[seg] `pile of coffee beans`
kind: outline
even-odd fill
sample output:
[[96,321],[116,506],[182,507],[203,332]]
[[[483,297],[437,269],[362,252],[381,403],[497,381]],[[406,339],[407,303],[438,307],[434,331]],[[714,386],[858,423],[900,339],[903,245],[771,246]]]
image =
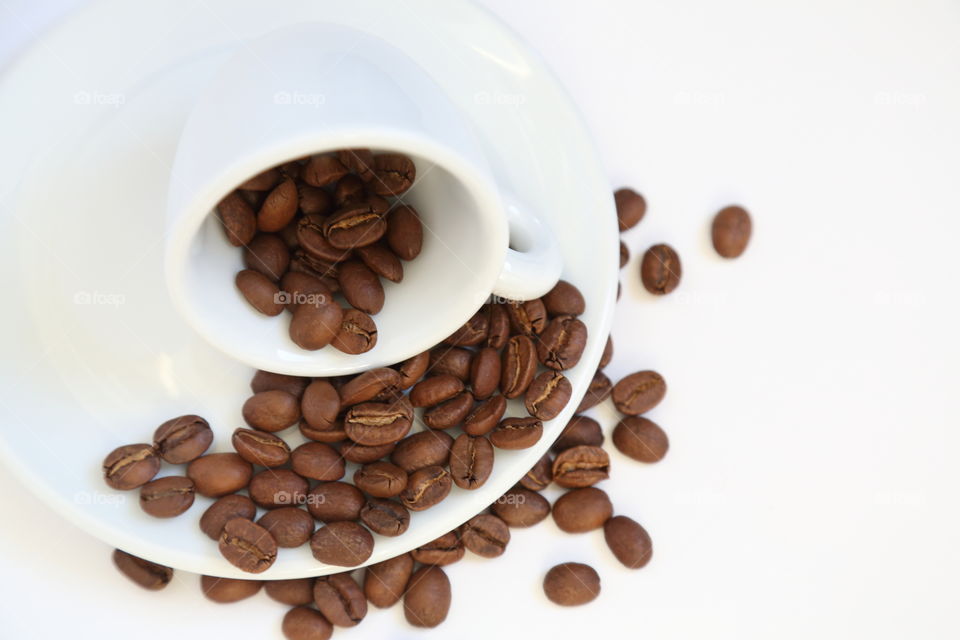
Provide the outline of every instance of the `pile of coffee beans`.
[[398,199],[415,183],[416,167],[411,158],[397,153],[373,153],[367,149],[346,149],[283,163],[248,179],[215,207],[230,244],[242,248],[245,268],[236,275],[235,286],[256,311],[274,317],[286,310],[292,313],[289,331],[292,341],[305,350],[316,350],[329,345],[350,355],[372,350],[378,337],[374,317],[383,308],[385,295],[381,279],[399,283],[403,277],[403,262],[415,259],[422,249],[423,229],[418,212]]

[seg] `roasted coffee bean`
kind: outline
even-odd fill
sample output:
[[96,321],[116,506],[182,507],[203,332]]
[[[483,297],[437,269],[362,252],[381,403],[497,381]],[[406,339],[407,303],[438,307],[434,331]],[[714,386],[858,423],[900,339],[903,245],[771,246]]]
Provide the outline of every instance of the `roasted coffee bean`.
[[381,241],[375,244],[357,248],[356,253],[366,267],[378,276],[399,284],[403,278],[403,267],[398,257]]
[[144,512],[154,517],[163,518],[173,517],[184,513],[194,503],[195,491],[194,483],[188,478],[181,476],[168,476],[151,481],[140,488],[140,505]]
[[507,524],[497,516],[489,514],[479,514],[463,525],[461,529],[461,537],[465,548],[475,554],[485,558],[493,558],[502,555],[510,539],[510,533]]
[[373,537],[367,529],[355,522],[349,521],[338,521],[327,524],[316,532],[312,537],[310,543],[312,554],[319,561],[330,565],[352,567],[365,563],[372,553],[374,544]]
[[201,517],[199,523],[201,531],[210,538],[218,541],[226,522],[234,518],[241,518],[253,521],[256,515],[256,506],[249,497],[237,494],[232,494],[221,497],[208,507]]
[[289,270],[281,279],[280,284],[282,298],[288,311],[295,312],[299,306],[304,305],[320,306],[333,303],[333,292],[324,282],[314,276]]
[[333,247],[341,249],[350,249],[375,243],[385,235],[387,227],[385,216],[389,207],[388,203],[381,197],[375,195],[364,199],[349,202],[334,213],[325,221],[323,229],[326,239]]
[[365,499],[361,491],[352,485],[342,482],[329,482],[319,484],[311,489],[307,495],[306,503],[309,513],[317,520],[324,523],[330,523],[342,521],[351,521],[359,519],[360,512],[365,503]]
[[161,590],[173,579],[174,569],[163,565],[157,564],[119,550],[115,549],[112,556],[113,561],[118,570],[135,583],[148,590]]
[[333,627],[320,612],[306,606],[297,606],[286,613],[282,621],[281,629],[286,640],[329,640],[333,632]]
[[552,446],[553,452],[559,452],[577,446],[585,445],[596,447],[603,446],[604,436],[600,424],[595,420],[587,416],[575,415],[569,421],[560,435]]
[[458,531],[451,531],[411,551],[411,556],[418,562],[428,565],[445,566],[455,563],[463,558],[465,550]]
[[372,318],[364,312],[354,309],[349,309],[343,312],[340,328],[332,340],[332,346],[342,352],[353,355],[364,353],[374,348],[377,342],[377,328]]
[[600,577],[592,567],[579,563],[569,562],[557,565],[550,569],[544,578],[543,587],[545,595],[553,602],[562,606],[576,606],[589,603],[599,595],[600,589]]
[[608,336],[600,361],[598,365],[598,369],[603,369],[611,362],[614,352],[612,337]]
[[398,441],[408,433],[413,423],[413,410],[406,398],[390,403],[367,402],[351,407],[344,417],[344,428],[349,438],[358,444],[370,446],[382,445]]
[[316,428],[308,424],[305,420],[300,422],[299,427],[299,431],[305,438],[316,441],[327,443],[336,443],[341,442],[347,439],[346,434],[343,428],[342,420],[339,419],[327,428]]
[[630,254],[629,250],[626,244],[622,241],[620,241],[619,251],[620,255],[620,260],[619,264],[621,269],[629,262]]
[[295,548],[307,543],[314,531],[314,520],[308,512],[300,508],[290,506],[270,510],[258,520],[258,524],[269,532],[274,538],[278,547],[289,548]]
[[540,363],[549,368],[560,371],[569,369],[575,366],[579,361],[586,345],[587,337],[587,328],[580,320],[571,316],[559,316],[552,320],[537,342],[537,353]]
[[502,354],[500,390],[505,397],[511,399],[523,395],[533,380],[537,367],[536,347],[529,337],[522,335],[510,337]]
[[252,500],[259,506],[266,509],[303,504],[309,487],[308,481],[291,470],[285,469],[268,469],[252,476],[248,488],[248,492]]
[[537,443],[542,436],[543,430],[542,421],[534,417],[518,418],[505,418],[489,435],[490,442],[499,449],[526,449]]
[[544,520],[550,514],[550,504],[541,494],[522,488],[514,488],[500,497],[491,505],[491,509],[494,513],[511,527],[518,528],[530,527]]
[[429,370],[432,376],[436,376],[446,374],[454,376],[465,382],[469,381],[472,361],[474,356],[473,352],[468,349],[442,345],[430,350],[430,359]]
[[465,417],[463,427],[464,432],[472,436],[480,436],[488,433],[495,428],[502,418],[507,406],[506,399],[501,395],[494,395],[478,405]]
[[342,293],[350,305],[368,314],[375,315],[381,311],[384,303],[385,295],[379,277],[362,262],[358,261],[347,261],[340,265],[338,277]]
[[372,531],[380,535],[391,537],[399,536],[407,530],[410,522],[410,515],[407,509],[397,501],[381,498],[370,498],[361,511],[360,520]]
[[412,472],[409,476],[407,486],[400,495],[401,502],[408,508],[414,511],[420,511],[425,510],[441,502],[450,492],[452,485],[452,478],[447,469],[439,466],[430,466]]
[[300,347],[307,350],[316,350],[332,343],[336,347],[339,336],[343,331],[348,312],[344,312],[336,302],[331,299],[322,304],[304,304],[298,305],[293,314],[289,329],[291,340]]
[[545,371],[536,377],[528,389],[525,396],[525,406],[530,415],[544,421],[554,419],[568,403],[572,393],[572,386],[568,379],[561,373],[557,371]]
[[263,582],[258,580],[251,580],[224,578],[212,576],[201,575],[201,592],[209,599],[215,602],[225,604],[239,601],[255,595],[263,587]]
[[354,472],[353,479],[354,485],[371,496],[382,498],[388,498],[397,496],[405,489],[407,481],[407,473],[397,465],[386,461],[377,461],[361,467]]
[[257,220],[253,208],[236,192],[232,192],[222,199],[216,207],[218,217],[224,228],[228,242],[232,245],[238,247],[246,246],[255,236],[257,229]]
[[254,307],[259,312],[268,316],[277,316],[284,310],[284,304],[279,287],[266,276],[259,272],[248,268],[237,273],[235,280],[238,289],[250,305]]
[[401,376],[401,380],[397,386],[398,390],[405,390],[410,388],[419,381],[426,372],[429,366],[430,360],[430,356],[429,352],[423,352],[406,360],[398,366],[398,370]]
[[460,488],[471,490],[476,489],[484,485],[492,473],[494,461],[494,450],[489,441],[483,436],[475,437],[462,433],[453,443],[449,465],[453,482]]
[[409,624],[416,627],[430,628],[438,626],[446,619],[449,610],[451,599],[451,589],[449,580],[444,571],[438,566],[426,565],[414,572],[409,581],[404,598],[404,614]]
[[515,334],[521,334],[529,336],[540,334],[546,328],[547,318],[547,312],[543,300],[538,298],[532,300],[507,304],[506,309],[510,322],[512,330]]
[[424,412],[422,418],[424,424],[433,429],[447,429],[461,424],[473,408],[475,402],[472,394],[468,391],[464,391],[439,405],[433,407]]
[[739,206],[734,205],[725,208],[718,212],[712,222],[712,244],[719,255],[725,258],[735,258],[740,256],[745,250],[749,242],[752,231],[752,221],[746,210]]
[[324,617],[335,626],[344,627],[351,627],[357,625],[365,616],[367,612],[367,602],[362,590],[350,574],[345,572],[317,578],[314,584],[314,603]]
[[409,552],[405,554],[368,566],[364,572],[363,591],[369,603],[379,608],[388,608],[399,602],[405,590],[410,577],[413,571],[414,561]]
[[559,453],[553,462],[553,480],[560,486],[566,488],[578,488],[590,486],[609,477],[609,456],[601,447],[582,445],[569,448]]
[[346,461],[358,464],[367,464],[383,458],[391,454],[396,446],[396,442],[392,442],[380,445],[360,445],[347,439],[341,446],[341,454]]
[[345,472],[344,461],[337,450],[326,444],[318,442],[308,442],[297,447],[291,454],[291,466],[294,472],[302,477],[323,482],[340,480]]
[[282,178],[280,171],[274,166],[255,175],[239,185],[238,189],[253,191],[268,191],[278,184]]
[[607,544],[614,556],[626,567],[636,569],[644,567],[650,560],[652,556],[652,541],[646,530],[637,522],[626,516],[616,516],[607,520],[604,526],[604,536]]
[[266,467],[277,467],[286,464],[290,457],[290,449],[284,441],[271,433],[255,430],[239,428],[233,432],[232,441],[234,448],[243,459],[252,464],[256,464]]
[[370,187],[373,192],[383,196],[399,196],[406,192],[414,183],[416,176],[416,168],[414,162],[405,155],[393,153],[385,153],[374,156],[374,170],[375,176],[370,182]]
[[615,192],[614,196],[620,232],[625,231],[635,226],[641,221],[645,214],[646,210],[646,203],[644,198],[635,191],[629,188],[621,188]]
[[244,250],[243,260],[246,268],[259,272],[272,281],[277,282],[287,271],[290,261],[290,251],[285,241],[278,236],[273,234],[261,233],[256,236]]
[[288,428],[297,422],[301,417],[300,402],[295,396],[284,391],[274,390],[257,393],[246,400],[242,408],[242,416],[250,427],[264,431],[275,432]]
[[386,237],[389,247],[396,256],[403,260],[409,261],[417,257],[421,251],[423,238],[423,231],[419,216],[414,208],[406,205],[398,205],[392,209],[388,216],[388,227]]
[[364,183],[358,176],[351,174],[347,174],[338,181],[334,189],[334,198],[335,202],[339,207],[352,201],[362,199],[366,194],[366,189]]
[[609,520],[613,512],[613,507],[606,493],[600,489],[593,487],[587,487],[567,492],[554,502],[552,513],[554,521],[561,530],[570,533],[581,533],[600,528]]
[[486,340],[488,334],[489,322],[488,314],[482,309],[474,314],[468,321],[442,342],[448,345],[466,347],[479,345]]
[[374,170],[374,155],[369,149],[363,148],[354,148],[352,149],[343,149],[337,151],[337,157],[344,166],[357,175],[363,182],[368,182],[375,177]]
[[537,462],[524,476],[520,481],[521,486],[532,491],[540,491],[546,488],[552,481],[552,459],[548,454],[544,454]]
[[426,378],[416,384],[410,391],[409,398],[414,407],[430,408],[452,398],[464,390],[464,382],[449,373]]
[[187,468],[187,476],[194,482],[196,492],[206,497],[218,497],[233,493],[246,487],[252,477],[252,465],[235,453],[215,453],[202,456],[191,462]]
[[401,382],[401,374],[393,369],[384,367],[372,369],[358,375],[341,386],[339,390],[339,398],[342,406],[348,407],[373,400],[388,390],[398,388]]
[[583,398],[577,408],[575,412],[580,413],[601,403],[611,394],[613,386],[611,381],[603,372],[598,370],[594,375]]
[[267,232],[275,232],[280,230],[288,224],[295,216],[298,210],[299,196],[295,181],[291,178],[287,178],[273,189],[265,199],[257,215],[257,224],[260,231]]
[[612,436],[612,440],[616,448],[622,453],[638,461],[651,463],[661,460],[666,454],[669,447],[669,440],[664,431],[655,422],[640,416],[627,416],[615,427]]
[[498,350],[503,348],[510,337],[510,323],[509,316],[506,309],[506,305],[502,304],[491,303],[484,306],[487,316],[488,333],[484,345]]
[[552,290],[543,296],[542,301],[547,312],[552,316],[577,316],[581,314],[585,311],[585,301],[582,294],[577,287],[564,280],[559,280]]
[[673,248],[665,244],[659,244],[651,247],[644,253],[640,267],[641,281],[648,292],[657,295],[662,295],[670,293],[678,286],[682,275],[682,268],[679,256]]
[[336,279],[337,273],[337,265],[329,261],[317,258],[301,248],[298,248],[293,251],[289,268],[289,272],[300,273],[311,276],[320,280],[330,291],[335,292],[339,290],[339,284]]
[[222,555],[233,565],[248,573],[259,573],[265,571],[275,562],[277,554],[277,543],[267,530],[251,521],[235,518],[227,522],[224,527],[219,540],[219,548]]
[[278,390],[285,391],[299,398],[301,397],[305,389],[310,382],[309,378],[276,373],[260,370],[258,370],[251,381],[250,387],[253,393],[258,393],[263,391]]
[[328,429],[336,423],[341,407],[340,393],[327,380],[319,379],[310,383],[303,392],[300,404],[302,415],[307,424],[316,429]]
[[486,347],[479,350],[473,358],[469,369],[471,389],[475,398],[481,400],[489,397],[498,389],[501,373],[501,359],[497,349]]
[[333,199],[327,191],[323,189],[300,183],[298,187],[300,211],[305,215],[327,215],[333,211],[334,205]]
[[318,214],[302,216],[297,223],[296,234],[298,245],[310,256],[321,262],[335,264],[352,257],[352,249],[334,247],[327,239],[324,233],[324,226],[328,217]]
[[[315,579],[311,578],[302,578],[278,580],[269,580],[264,582],[264,590],[269,597],[283,604],[294,606],[303,606],[313,603],[313,586]],[[280,511],[269,512],[274,515]]]
[[614,404],[621,413],[627,415],[638,415],[648,412],[658,405],[665,395],[666,391],[666,383],[661,375],[653,371],[648,370],[634,373],[623,378],[613,387],[612,394]]
[[399,442],[390,457],[392,462],[409,474],[419,469],[434,466],[445,466],[448,462],[454,439],[446,432],[427,429],[409,436]]
[[194,460],[205,452],[212,442],[213,438],[213,433],[207,421],[200,416],[192,415],[184,415],[167,421],[160,425],[154,432],[154,449],[164,460],[172,464],[182,464]]
[[350,172],[337,157],[330,155],[319,155],[311,158],[304,167],[302,173],[302,179],[309,185],[316,187],[322,187],[334,184],[341,178]]

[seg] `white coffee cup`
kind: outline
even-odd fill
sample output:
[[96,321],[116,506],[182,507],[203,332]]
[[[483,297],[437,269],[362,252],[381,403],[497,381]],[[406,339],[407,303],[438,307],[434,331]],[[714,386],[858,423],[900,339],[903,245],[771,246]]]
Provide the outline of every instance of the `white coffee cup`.
[[[295,375],[332,376],[393,364],[434,346],[458,328],[491,296],[520,300],[541,296],[558,281],[562,263],[553,233],[526,206],[498,187],[471,127],[442,88],[400,50],[378,38],[338,25],[304,24],[272,32],[245,45],[221,68],[198,101],[183,128],[171,175],[165,261],[167,285],[177,308],[190,325],[210,343],[231,356],[258,368]],[[241,250],[228,244],[220,222],[211,212],[222,198],[250,176],[288,160],[345,147],[402,152],[415,160],[417,181],[400,199],[418,210],[425,228],[422,253],[404,266],[404,280],[396,284],[385,281],[385,306],[375,317],[379,341],[371,351],[357,355],[344,354],[329,346],[313,352],[301,349],[289,338],[289,313],[270,318],[254,311],[234,286],[234,275],[243,267]]]

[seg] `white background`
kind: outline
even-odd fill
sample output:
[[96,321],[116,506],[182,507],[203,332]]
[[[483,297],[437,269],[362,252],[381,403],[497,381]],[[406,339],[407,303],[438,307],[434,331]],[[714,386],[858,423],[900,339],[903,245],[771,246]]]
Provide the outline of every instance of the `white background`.
[[[648,217],[625,237],[635,257],[653,242],[669,241],[683,257],[684,281],[674,295],[654,300],[639,285],[636,259],[623,272],[623,298],[617,315],[611,378],[645,367],[662,372],[671,391],[651,416],[670,434],[672,449],[663,463],[644,467],[613,453],[613,479],[605,484],[617,511],[643,522],[655,540],[654,562],[641,571],[627,571],[611,559],[600,534],[564,536],[549,521],[529,530],[516,530],[508,552],[497,561],[466,560],[449,569],[455,598],[447,623],[430,633],[406,626],[400,609],[372,612],[358,629],[336,632],[338,638],[479,638],[523,631],[549,637],[742,638],[956,638],[960,632],[958,468],[960,361],[957,240],[960,230],[960,5],[946,1],[661,2],[484,1],[540,50],[580,104],[601,150],[613,187],[629,183],[649,200]],[[109,548],[63,522],[1,469],[0,638],[96,637],[181,638],[278,638],[283,608],[262,594],[239,605],[215,605],[200,598],[197,576],[182,573],[166,591],[151,594],[131,585],[110,567]],[[567,559],[592,563],[602,575],[603,595],[586,608],[566,610],[548,604],[539,588],[543,573],[553,564]],[[743,259],[723,262],[709,248],[710,215],[732,201],[746,205],[755,217],[754,241]],[[9,55],[70,1],[0,0],[0,55]]]

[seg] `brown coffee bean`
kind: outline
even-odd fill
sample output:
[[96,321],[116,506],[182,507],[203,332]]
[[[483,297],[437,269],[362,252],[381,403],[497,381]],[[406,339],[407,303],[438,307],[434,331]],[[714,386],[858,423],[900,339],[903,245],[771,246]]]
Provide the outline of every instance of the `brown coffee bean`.
[[580,413],[601,403],[611,394],[613,386],[611,381],[603,372],[598,370],[594,375],[583,398],[577,408],[575,412]]
[[305,421],[301,421],[299,425],[299,431],[305,438],[316,441],[327,443],[337,443],[346,440],[346,434],[343,429],[342,420],[339,419],[327,428],[316,428],[310,425]]
[[284,441],[271,433],[255,430],[239,428],[233,432],[232,441],[234,448],[243,459],[252,464],[256,464],[266,467],[277,467],[286,464],[290,457],[290,449]]
[[403,260],[409,261],[417,257],[421,251],[423,238],[423,231],[419,216],[414,208],[406,205],[398,205],[391,210],[387,219],[388,227],[386,237],[389,247],[396,256]]
[[387,227],[385,216],[389,207],[387,201],[378,196],[371,196],[361,200],[351,201],[332,214],[325,222],[323,229],[326,239],[333,247],[341,249],[350,249],[369,245],[375,243],[385,235]]
[[436,376],[445,374],[454,376],[464,382],[469,381],[471,367],[474,353],[468,349],[442,345],[431,350],[429,368],[431,375]]
[[304,419],[310,427],[321,431],[330,429],[337,421],[337,417],[341,408],[341,401],[339,392],[327,380],[319,379],[310,383],[304,391],[300,402],[301,412]]
[[367,314],[355,309],[347,309],[343,314],[340,327],[331,343],[333,347],[342,352],[353,355],[364,353],[374,348],[377,342],[377,330],[373,319]]
[[491,303],[484,306],[488,320],[487,319],[488,333],[484,345],[498,350],[503,348],[510,337],[510,322],[508,314],[504,304]]
[[305,215],[319,215],[323,216],[327,215],[333,211],[334,205],[333,199],[327,191],[321,188],[315,187],[302,183],[298,184],[299,204],[300,211]]
[[329,640],[333,632],[333,627],[320,612],[306,606],[297,606],[286,613],[282,621],[281,629],[286,640]]
[[510,337],[502,354],[500,389],[502,394],[507,398],[512,399],[524,394],[533,380],[537,367],[536,347],[529,337],[522,335]]
[[377,461],[363,466],[355,471],[353,477],[354,485],[370,495],[379,498],[388,498],[397,496],[405,489],[407,481],[407,474],[401,467],[386,461]]
[[498,389],[501,373],[501,359],[497,349],[486,347],[479,350],[473,358],[470,368],[470,383],[473,394],[476,399],[481,400],[489,397]]
[[655,422],[640,416],[627,416],[615,427],[612,436],[612,440],[616,448],[622,453],[638,461],[651,463],[661,460],[666,454],[669,447],[669,441],[664,431]]
[[414,162],[406,155],[391,153],[385,153],[374,156],[374,170],[375,176],[370,182],[370,187],[373,192],[383,196],[399,196],[406,192],[414,183],[416,176],[416,168]]
[[494,395],[476,406],[464,419],[463,431],[472,436],[479,436],[487,434],[497,426],[506,411],[507,405],[506,399],[501,395]]
[[516,334],[520,334],[530,336],[539,334],[545,329],[547,321],[547,312],[543,301],[538,298],[527,301],[510,303],[505,307],[509,318],[512,330]]
[[464,385],[461,380],[449,374],[443,374],[426,378],[415,385],[410,391],[409,398],[414,407],[420,407],[427,408],[432,407],[452,398],[464,390]]
[[250,387],[253,393],[258,393],[263,391],[278,390],[285,391],[299,398],[301,397],[305,389],[310,382],[309,378],[276,373],[260,370],[258,370],[251,381]]
[[159,590],[165,588],[173,578],[174,570],[169,567],[148,561],[115,548],[112,556],[113,562],[120,572],[132,581],[142,587],[149,590]]
[[404,506],[393,500],[378,498],[370,498],[361,511],[360,517],[362,522],[373,532],[383,536],[394,537],[403,534],[409,526],[410,520],[410,514]]
[[208,599],[221,604],[233,603],[255,595],[263,585],[263,581],[225,578],[203,575],[201,579],[201,591]]
[[679,285],[682,274],[682,268],[679,256],[673,248],[665,244],[659,244],[651,247],[644,253],[641,264],[640,271],[642,283],[648,292],[657,295],[662,295],[670,293]]
[[375,315],[381,311],[384,303],[384,291],[379,277],[362,262],[358,261],[348,261],[340,264],[338,279],[342,293],[350,305],[368,314]]
[[339,627],[351,627],[356,625],[367,615],[367,602],[362,590],[353,578],[347,572],[318,577],[314,584],[314,603],[324,617],[332,624]]
[[461,537],[465,548],[475,554],[485,558],[494,558],[502,555],[510,539],[510,533],[507,524],[497,516],[489,514],[479,514],[463,525],[461,529]]
[[345,472],[344,461],[337,450],[327,444],[316,442],[308,442],[297,447],[291,454],[291,466],[294,472],[302,477],[323,482],[334,481],[341,479]]
[[329,565],[352,567],[365,563],[372,553],[374,544],[373,537],[367,529],[355,522],[349,521],[338,521],[327,524],[316,532],[312,537],[310,543],[312,554],[319,561]]
[[448,433],[428,429],[409,436],[399,442],[390,457],[392,462],[409,474],[419,469],[434,466],[443,466],[447,464],[450,456],[450,452],[454,439]]
[[287,271],[290,261],[290,251],[285,241],[277,235],[265,233],[259,233],[244,250],[243,259],[246,268],[259,272],[272,281],[277,282]]
[[216,453],[204,455],[188,464],[187,475],[194,483],[196,492],[204,496],[217,498],[238,491],[246,487],[252,475],[252,465],[235,453]]
[[403,267],[398,257],[382,242],[355,249],[356,253],[366,267],[378,276],[396,283],[402,282],[403,276]]
[[537,343],[537,353],[540,363],[549,368],[560,371],[570,369],[578,363],[585,348],[588,335],[586,326],[578,319],[571,316],[557,316],[548,326],[540,337]]
[[[297,578],[295,579],[273,580],[264,581],[264,590],[269,597],[278,602],[292,606],[301,606],[313,603],[313,592],[314,578]],[[267,515],[279,513],[280,509],[272,512]]]
[[301,418],[300,401],[294,396],[284,391],[272,390],[255,394],[246,400],[242,408],[242,415],[247,424],[253,428],[270,432],[276,432],[288,428],[297,422]]
[[257,523],[271,534],[280,548],[295,548],[307,543],[314,531],[314,520],[308,512],[298,507],[289,506],[271,510],[262,516]]
[[226,522],[234,518],[241,518],[253,521],[256,515],[256,506],[249,497],[237,494],[231,494],[222,497],[215,501],[203,514],[200,519],[199,524],[201,531],[211,539],[218,541]]
[[560,486],[566,488],[580,488],[590,486],[609,477],[609,456],[602,448],[591,446],[582,445],[569,448],[559,453],[556,457],[553,464],[553,480]]
[[172,464],[182,464],[192,461],[204,453],[212,443],[213,433],[207,421],[200,416],[192,415],[184,415],[164,422],[155,431],[153,437],[155,451],[166,461]]
[[600,528],[612,516],[613,507],[606,493],[600,489],[593,487],[586,487],[569,491],[556,500],[553,506],[552,515],[555,522],[561,530],[570,533],[581,533]]
[[620,232],[625,231],[635,226],[641,221],[645,214],[646,210],[646,203],[644,198],[635,191],[629,188],[621,188],[615,192],[614,196]]
[[530,470],[525,475],[520,481],[521,486],[532,491],[540,491],[546,488],[552,481],[552,459],[548,454],[544,454]]
[[608,336],[600,361],[598,365],[598,369],[603,369],[610,363],[613,357],[614,353],[613,341],[611,336]]
[[257,232],[257,220],[253,208],[236,192],[232,192],[223,198],[216,207],[217,215],[224,228],[228,242],[232,245],[238,247],[245,246],[251,242]]
[[350,172],[337,157],[330,155],[319,155],[311,158],[304,167],[302,173],[302,179],[309,185],[316,187],[322,187],[334,184],[341,178]]
[[434,506],[443,500],[450,492],[452,485],[451,475],[446,468],[438,466],[429,466],[412,472],[409,476],[407,486],[400,495],[401,502],[408,508],[414,511],[422,511]]
[[[293,251],[288,271],[295,273],[301,273],[318,279],[332,292],[339,291],[339,284],[336,279],[338,268],[335,263],[315,257],[300,247]],[[314,303],[320,305],[321,300]]]
[[626,415],[638,415],[648,412],[658,405],[665,395],[666,391],[666,383],[661,375],[653,371],[648,370],[633,373],[621,379],[613,388],[612,393],[613,401],[618,411]]
[[287,178],[273,189],[265,199],[257,215],[257,227],[264,232],[275,232],[280,230],[288,224],[295,216],[298,210],[299,196],[295,181],[291,178]]
[[195,493],[194,483],[188,477],[178,476],[167,476],[152,481],[142,486],[140,490],[140,505],[144,512],[152,516],[160,518],[167,518],[179,515],[187,511],[194,501]]
[[432,429],[449,429],[462,423],[465,418],[472,410],[475,402],[472,394],[468,391],[464,391],[450,399],[425,411],[422,417],[424,424]]
[[489,326],[489,318],[482,308],[474,314],[468,321],[443,341],[444,344],[463,347],[476,346],[484,342],[487,338]]
[[717,213],[713,220],[712,227],[712,244],[719,255],[725,258],[735,258],[740,256],[745,250],[749,242],[752,231],[752,224],[751,219],[747,211],[741,207],[736,205],[726,207]]
[[426,565],[414,572],[409,581],[404,598],[404,614],[409,624],[416,627],[432,628],[437,626],[445,620],[449,610],[451,599],[451,589],[449,580],[444,571],[439,567],[431,565]]
[[294,311],[289,330],[291,340],[300,347],[307,350],[316,350],[332,343],[336,345],[348,312],[344,312],[334,300],[330,299],[325,304],[301,304]]
[[[317,277],[303,273],[290,271],[281,278],[280,285],[281,295],[287,310],[294,313],[301,305],[319,306],[334,303],[333,293],[329,287]],[[294,395],[299,395],[303,392],[301,387],[300,392]]]
[[400,390],[405,390],[410,388],[419,381],[426,372],[429,366],[430,360],[430,356],[429,352],[423,352],[406,360],[397,367],[401,377],[400,383],[396,386]]
[[351,174],[347,174],[338,181],[334,189],[334,199],[337,206],[341,206],[352,201],[362,199],[366,194],[366,188],[364,182],[358,176]]
[[525,418],[506,418],[490,433],[489,438],[491,443],[498,448],[512,450],[529,448],[538,442],[542,435],[543,431],[542,421],[534,417]]
[[346,461],[358,464],[367,464],[383,458],[391,454],[396,446],[396,442],[392,442],[380,445],[361,445],[348,440],[341,445],[341,454]]
[[352,250],[348,248],[342,248],[334,247],[326,238],[324,232],[324,226],[328,217],[318,214],[302,216],[297,223],[296,232],[296,238],[299,246],[310,256],[321,262],[334,264],[352,257]]
[[413,410],[405,397],[401,400],[390,403],[367,402],[351,407],[344,417],[344,428],[349,438],[358,444],[370,446],[376,446],[396,442],[408,434],[413,423]]
[[248,520],[236,518],[227,522],[224,527],[219,540],[219,548],[222,555],[233,565],[248,573],[259,573],[265,571],[275,562],[277,554],[277,547],[276,542],[270,533],[262,527]]
[[307,493],[306,503],[309,513],[320,522],[327,523],[358,520],[361,510],[365,503],[365,499],[361,491],[352,485],[342,482],[319,483]]
[[564,280],[559,280],[552,290],[543,296],[542,301],[548,314],[552,316],[577,316],[581,314],[585,311],[585,301],[582,294],[577,287]]
[[411,551],[411,555],[415,561],[428,565],[446,566],[457,562],[463,558],[465,550],[458,531],[451,531]]
[[577,446],[585,445],[596,447],[603,446],[604,436],[600,424],[595,420],[587,416],[575,415],[567,424],[553,445],[551,450],[558,452]]
[[462,434],[455,440],[451,450],[450,465],[450,472],[454,483],[461,488],[471,490],[476,489],[484,485],[492,473],[494,461],[494,450],[489,441],[483,436],[473,437],[467,434]]
[[572,386],[568,379],[561,373],[557,371],[545,371],[536,377],[528,389],[525,396],[525,406],[530,415],[544,421],[554,419],[568,403],[572,393]]
[[620,260],[619,265],[621,269],[629,262],[630,254],[629,250],[626,244],[622,241],[620,241],[619,250],[620,256]]
[[255,504],[265,509],[304,504],[309,486],[308,481],[289,469],[267,469],[267,470],[254,474],[249,483],[248,492]]
[[374,155],[369,149],[363,148],[356,148],[352,149],[343,149],[337,151],[337,157],[344,166],[357,175],[363,182],[368,182],[374,178]]
[[364,572],[363,591],[369,603],[379,608],[388,608],[399,602],[405,590],[410,577],[413,571],[414,561],[409,552],[405,554],[368,566]]
[[280,172],[276,167],[272,167],[253,176],[238,186],[238,189],[253,191],[268,191],[280,182],[282,177]]
[[550,514],[550,504],[541,494],[522,488],[513,488],[495,501],[491,506],[493,513],[499,517],[511,527],[518,528],[530,527],[544,520]]
[[246,269],[237,273],[235,280],[236,287],[251,306],[261,313],[270,316],[279,315],[284,309],[284,302],[278,286],[266,276],[259,272],[251,269]]
[[579,563],[570,562],[557,565],[550,569],[544,578],[543,587],[545,595],[553,602],[562,606],[577,606],[589,603],[597,597],[600,591],[600,578],[592,567]]
[[369,370],[346,382],[339,390],[339,401],[344,408],[373,400],[388,390],[397,388],[401,382],[401,374],[394,369],[383,367]]
[[652,541],[646,530],[637,522],[626,516],[616,516],[608,519],[604,526],[604,536],[607,544],[614,556],[626,567],[636,569],[644,567],[650,560],[652,556]]

